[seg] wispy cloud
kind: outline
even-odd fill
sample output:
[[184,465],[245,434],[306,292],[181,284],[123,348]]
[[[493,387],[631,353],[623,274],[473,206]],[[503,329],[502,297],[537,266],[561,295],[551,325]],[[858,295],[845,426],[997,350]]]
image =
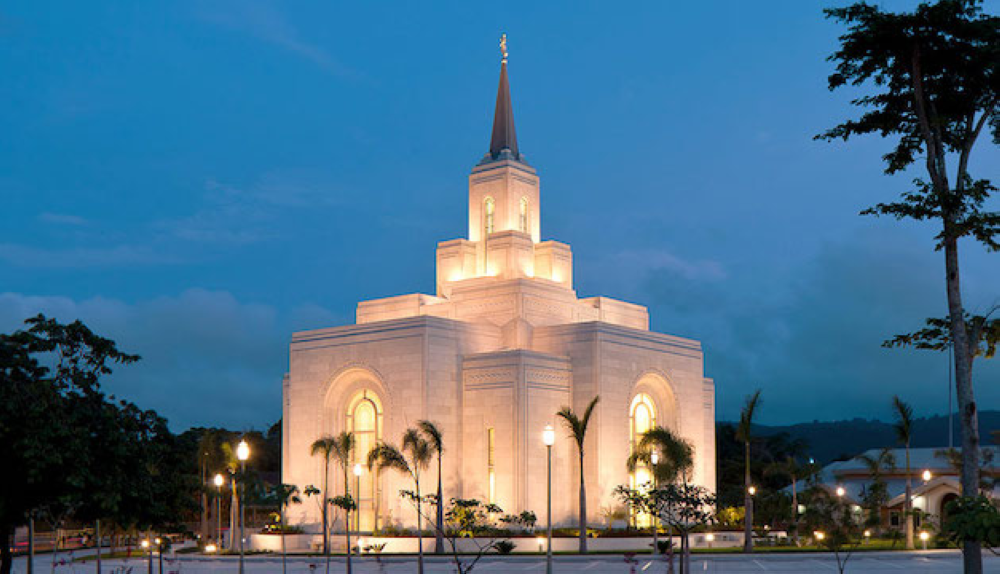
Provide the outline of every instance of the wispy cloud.
[[70,214],[66,214],[47,212],[43,212],[38,216],[38,220],[42,222],[56,225],[75,226],[83,226],[89,224],[88,220],[80,216]]
[[239,2],[228,4],[212,4],[201,9],[198,14],[203,20],[232,29],[240,31],[309,61],[331,74],[342,77],[352,77],[357,75],[355,71],[338,60],[321,46],[303,39],[297,28],[271,3],[260,0]]
[[129,265],[145,265],[171,263],[177,263],[178,259],[155,253],[151,249],[140,246],[120,245],[108,247],[87,247],[43,248],[11,243],[0,243],[0,260],[22,267],[49,268],[68,268],[109,267]]

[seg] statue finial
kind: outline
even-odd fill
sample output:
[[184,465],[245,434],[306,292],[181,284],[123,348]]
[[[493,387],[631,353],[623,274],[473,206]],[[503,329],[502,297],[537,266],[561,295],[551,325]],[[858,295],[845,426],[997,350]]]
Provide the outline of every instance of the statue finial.
[[500,44],[500,48],[502,56],[502,63],[506,63],[508,58],[506,33],[501,36]]

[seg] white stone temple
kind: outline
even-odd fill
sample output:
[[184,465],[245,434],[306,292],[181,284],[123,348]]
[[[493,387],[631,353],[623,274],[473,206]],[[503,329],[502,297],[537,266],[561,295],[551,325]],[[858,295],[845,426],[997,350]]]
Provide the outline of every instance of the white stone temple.
[[[601,524],[601,506],[618,505],[612,494],[616,485],[646,483],[647,471],[640,469],[631,477],[625,462],[641,433],[657,424],[671,429],[694,445],[693,482],[715,490],[714,382],[704,375],[703,352],[699,341],[649,331],[649,314],[644,306],[599,296],[580,298],[574,288],[572,251],[567,243],[542,239],[539,174],[520,153],[514,127],[506,58],[503,54],[490,148],[468,179],[468,237],[440,242],[436,254],[436,294],[409,294],[358,303],[355,324],[295,333],[290,344],[290,367],[283,384],[283,483],[321,486],[324,461],[310,454],[310,444],[319,437],[351,430],[357,437],[356,461],[365,463],[368,449],[378,440],[399,444],[405,429],[426,418],[444,431],[444,497],[475,498],[496,503],[509,513],[534,510],[541,525],[546,521],[546,453],[541,431],[552,423],[558,436],[553,451],[553,522],[558,525],[575,526],[579,484],[577,451],[555,414],[564,404],[581,413],[596,394],[601,396],[588,431],[584,461],[590,523]],[[367,473],[350,490],[361,489],[357,528],[366,532],[389,525],[413,527],[416,513],[397,493],[414,487],[408,477],[393,472]],[[319,505],[308,499],[289,509],[290,521],[319,531]],[[435,463],[423,471],[423,491],[433,493],[438,475]],[[344,492],[342,473],[335,465],[330,472],[331,496]]]

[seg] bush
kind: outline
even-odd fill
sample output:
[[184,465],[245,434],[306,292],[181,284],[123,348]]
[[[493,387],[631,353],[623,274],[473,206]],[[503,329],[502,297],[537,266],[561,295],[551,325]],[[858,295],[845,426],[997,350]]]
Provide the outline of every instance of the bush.
[[510,540],[501,540],[495,543],[495,548],[499,554],[509,554],[514,550],[515,544]]

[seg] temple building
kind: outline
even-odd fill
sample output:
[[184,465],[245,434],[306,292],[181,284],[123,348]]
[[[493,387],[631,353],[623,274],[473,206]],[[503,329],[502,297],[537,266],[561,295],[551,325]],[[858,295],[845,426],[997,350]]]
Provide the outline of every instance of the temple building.
[[[694,445],[695,462],[691,481],[715,491],[715,386],[705,375],[701,342],[649,331],[649,313],[644,306],[600,296],[579,298],[574,286],[573,255],[569,244],[543,238],[539,172],[525,160],[516,137],[506,57],[503,53],[489,150],[472,169],[468,179],[468,237],[439,242],[436,252],[436,289],[434,294],[409,294],[358,303],[355,324],[294,333],[290,345],[290,365],[283,384],[283,482],[303,487],[323,484],[323,459],[310,453],[310,445],[320,437],[351,430],[358,440],[355,461],[364,463],[369,448],[379,440],[399,445],[404,431],[421,420],[434,421],[444,433],[443,481],[445,499],[459,497],[494,502],[509,513],[534,510],[541,525],[546,521],[546,451],[541,434],[546,425],[556,426],[557,438],[553,451],[553,522],[559,526],[576,524],[579,464],[576,448],[555,414],[566,405],[581,413],[595,396],[601,396],[587,434],[584,459],[590,523],[600,524],[602,506],[619,505],[612,495],[616,485],[646,483],[647,470],[627,471],[626,460],[643,431],[658,425],[671,429]],[[354,527],[366,532],[389,526],[414,527],[416,512],[398,493],[413,486],[409,478],[395,472],[370,473],[366,470],[357,482],[351,475],[350,491],[360,491],[360,510]],[[320,506],[307,499],[289,509],[290,521],[319,532]],[[331,495],[343,492],[343,475],[334,463],[329,476]],[[423,491],[432,492],[437,479],[436,463],[423,471]]]

